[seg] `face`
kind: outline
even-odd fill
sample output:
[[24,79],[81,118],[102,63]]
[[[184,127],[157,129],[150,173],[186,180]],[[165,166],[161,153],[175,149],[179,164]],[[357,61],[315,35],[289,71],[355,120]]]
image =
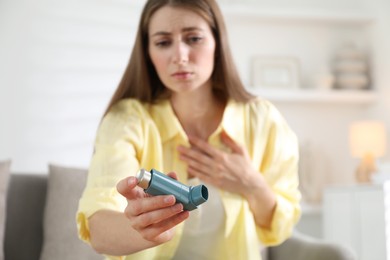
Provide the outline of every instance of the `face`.
[[148,48],[150,57],[160,79],[166,87],[174,93],[182,93],[204,88],[211,88],[211,76],[214,66],[215,40],[208,24],[203,18],[194,12],[186,9],[165,6],[158,10],[152,15],[149,26],[149,44]]

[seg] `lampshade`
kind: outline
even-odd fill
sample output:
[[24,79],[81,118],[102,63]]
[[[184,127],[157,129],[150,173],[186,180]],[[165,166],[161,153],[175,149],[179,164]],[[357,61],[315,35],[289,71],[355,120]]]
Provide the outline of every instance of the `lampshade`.
[[386,150],[386,132],[385,127],[383,123],[379,121],[359,121],[351,124],[350,127],[349,137],[350,139],[350,149],[352,156],[360,158],[364,157],[368,154],[376,158],[380,157],[384,155]]

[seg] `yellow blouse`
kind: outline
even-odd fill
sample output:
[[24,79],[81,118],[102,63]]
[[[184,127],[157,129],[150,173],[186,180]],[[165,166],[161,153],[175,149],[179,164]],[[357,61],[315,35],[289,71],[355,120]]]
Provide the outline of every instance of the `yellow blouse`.
[[[259,252],[259,241],[264,245],[275,245],[282,242],[291,235],[293,228],[300,216],[299,200],[301,196],[298,187],[298,151],[297,138],[276,108],[267,100],[258,99],[245,104],[230,100],[226,106],[221,124],[209,138],[209,144],[224,150],[228,150],[219,137],[223,130],[237,142],[246,147],[253,163],[277,195],[277,205],[270,229],[263,229],[256,226],[247,201],[239,195],[221,190],[219,192],[221,196],[225,212],[225,226],[224,239],[218,252],[218,259],[261,259]],[[87,184],[78,205],[77,220],[79,235],[82,240],[89,242],[88,217],[100,209],[123,211],[127,204],[125,199],[116,190],[116,185],[119,180],[134,174],[141,168],[150,169],[154,168],[166,173],[175,171],[180,181],[187,184],[186,164],[180,160],[176,146],[181,145],[189,146],[187,136],[174,113],[168,99],[155,104],[145,104],[133,99],[125,99],[117,103],[104,118],[99,128],[95,143],[95,151],[91,161]],[[177,248],[182,234],[183,224],[179,224],[174,239],[164,244],[132,255],[120,257],[122,259],[171,259]],[[110,259],[118,259],[114,257],[106,256]]]

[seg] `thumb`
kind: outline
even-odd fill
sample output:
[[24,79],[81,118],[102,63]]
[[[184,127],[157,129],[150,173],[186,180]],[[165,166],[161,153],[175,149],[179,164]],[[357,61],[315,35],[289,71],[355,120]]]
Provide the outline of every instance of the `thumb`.
[[142,196],[143,191],[142,188],[137,187],[137,185],[138,181],[137,181],[136,177],[133,176],[125,178],[118,182],[116,187],[118,192],[123,196],[127,198],[127,199],[131,199],[136,198]]

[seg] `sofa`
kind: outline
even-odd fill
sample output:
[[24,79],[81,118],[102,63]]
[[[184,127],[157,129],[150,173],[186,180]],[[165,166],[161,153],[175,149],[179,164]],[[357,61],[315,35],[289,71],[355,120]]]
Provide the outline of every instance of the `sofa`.
[[[86,181],[87,170],[53,165],[48,166],[48,173],[43,174],[29,173],[9,173],[10,162],[0,162],[0,222],[0,226],[5,225],[0,230],[0,241],[3,245],[0,255],[0,260],[81,260],[100,260],[105,258],[96,253],[85,243],[79,240],[77,236],[75,217],[78,201]],[[355,255],[350,249],[316,239],[294,232],[293,236],[280,245],[266,248],[263,253],[266,260],[352,260],[357,259]]]

